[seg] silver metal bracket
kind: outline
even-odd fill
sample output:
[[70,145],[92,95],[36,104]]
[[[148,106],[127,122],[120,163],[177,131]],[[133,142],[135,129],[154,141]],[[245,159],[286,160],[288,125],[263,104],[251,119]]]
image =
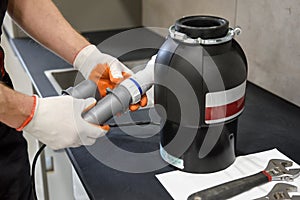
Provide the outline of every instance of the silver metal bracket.
[[233,39],[235,35],[237,35],[241,34],[241,29],[240,27],[230,28],[226,36],[225,36],[221,38],[209,39],[195,38],[191,38],[185,34],[177,31],[176,32],[175,27],[174,25],[169,28],[169,34],[171,38],[182,42],[184,43],[191,44],[211,45],[221,44],[229,41]]

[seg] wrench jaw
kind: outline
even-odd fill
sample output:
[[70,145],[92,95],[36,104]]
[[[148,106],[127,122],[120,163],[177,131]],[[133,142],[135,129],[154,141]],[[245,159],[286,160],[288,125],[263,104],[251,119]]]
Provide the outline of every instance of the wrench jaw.
[[[192,194],[188,197],[188,200],[208,200],[223,199],[227,199],[239,194],[247,191],[253,188],[266,183],[273,180],[282,181],[292,181],[300,175],[300,169],[286,169],[293,165],[293,162],[285,160],[275,159],[270,160],[266,169],[262,171],[252,175],[221,184],[216,186],[199,191]],[[267,198],[260,198],[259,200],[267,199],[281,200],[287,199],[288,195],[288,191],[292,191],[295,189],[292,185],[288,190],[278,191],[277,192],[273,198],[265,197]],[[294,200],[294,195],[292,199]]]
[[293,162],[286,160],[277,159],[273,159],[269,161],[268,165],[265,170],[272,178],[272,181],[288,181],[288,182],[292,181],[300,175],[300,169],[287,169],[287,167],[291,167],[293,164]]
[[293,185],[289,184],[281,183],[277,183],[269,193],[268,195],[264,197],[264,199],[273,200],[289,200],[293,198],[289,195],[289,192],[297,192],[297,187]]

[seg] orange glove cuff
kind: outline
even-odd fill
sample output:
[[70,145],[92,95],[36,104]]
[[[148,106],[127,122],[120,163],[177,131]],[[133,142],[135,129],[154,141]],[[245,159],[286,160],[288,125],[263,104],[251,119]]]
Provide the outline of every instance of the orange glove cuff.
[[22,123],[20,127],[15,130],[20,131],[22,131],[25,126],[29,124],[33,117],[36,109],[35,110],[37,103],[37,97],[35,94],[33,97],[34,100],[31,112],[27,119]]

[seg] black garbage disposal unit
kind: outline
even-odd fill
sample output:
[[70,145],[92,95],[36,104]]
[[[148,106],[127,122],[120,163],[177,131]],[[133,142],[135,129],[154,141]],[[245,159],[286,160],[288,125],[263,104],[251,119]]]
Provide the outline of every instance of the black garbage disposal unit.
[[158,52],[155,64],[155,85],[154,90],[155,102],[158,112],[162,116],[161,128],[160,153],[163,159],[172,165],[184,171],[196,173],[203,173],[214,172],[226,168],[234,162],[238,119],[244,108],[247,73],[247,62],[244,52],[233,36],[240,34],[240,28],[229,28],[229,22],[223,18],[212,16],[190,16],[179,19],[169,30],[169,35]]

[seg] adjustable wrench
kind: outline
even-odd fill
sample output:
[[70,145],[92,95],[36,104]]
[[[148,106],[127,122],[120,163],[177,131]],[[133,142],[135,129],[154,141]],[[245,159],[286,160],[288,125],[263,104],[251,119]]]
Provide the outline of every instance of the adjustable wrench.
[[292,196],[292,198],[289,194],[289,192],[295,192],[297,191],[297,187],[293,185],[284,183],[277,183],[273,188],[266,196],[259,198],[253,200],[300,200],[300,196]]
[[286,160],[275,159],[270,160],[266,169],[256,174],[228,182],[206,189],[198,192],[194,193],[188,197],[188,200],[216,200],[227,199],[234,196],[249,190],[257,186],[261,185],[270,181],[292,181],[300,175],[300,169],[287,169],[287,167],[290,167],[294,164],[290,161]]

